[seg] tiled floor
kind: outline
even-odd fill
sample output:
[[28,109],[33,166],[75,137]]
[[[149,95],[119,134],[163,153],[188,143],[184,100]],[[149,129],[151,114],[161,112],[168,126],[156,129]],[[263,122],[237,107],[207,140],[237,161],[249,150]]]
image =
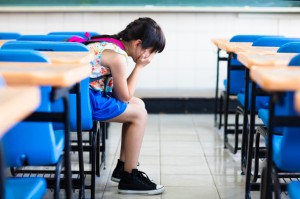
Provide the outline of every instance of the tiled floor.
[[[222,132],[216,129],[213,124],[213,115],[193,114],[150,114],[140,157],[139,161],[141,165],[137,168],[145,172],[156,182],[165,186],[166,190],[162,195],[152,196],[144,196],[122,195],[118,194],[117,183],[110,181],[111,173],[115,166],[119,155],[121,124],[111,123],[109,129],[109,137],[107,141],[107,151],[106,168],[101,170],[101,177],[97,179],[96,198],[99,199],[146,198],[157,199],[235,199],[244,198],[244,178],[246,177],[241,175],[240,162],[240,154],[233,155],[223,148],[223,141]],[[259,192],[252,192],[252,199],[259,198]],[[74,198],[78,198],[78,192],[74,191]],[[86,199],[90,196],[88,191],[86,191]],[[53,195],[48,192],[47,196]]]
[[[175,199],[179,198],[190,199],[202,198],[209,199],[223,199],[244,198],[244,176],[241,176],[240,163],[240,154],[232,155],[223,148],[223,139],[220,132],[213,127],[213,115],[191,115],[187,114],[181,115],[173,115],[166,114],[150,115],[139,161],[140,163],[139,169],[146,172],[155,182],[163,184],[166,188],[165,194],[155,196],[143,196],[121,195],[117,193],[117,184],[109,180],[109,178],[118,158],[120,141],[120,124],[111,124],[109,131],[109,138],[107,144],[107,158],[106,169],[102,171],[102,175],[97,181],[97,198],[109,199],[114,198],[128,198]],[[251,198],[259,198],[259,194],[255,192]]]

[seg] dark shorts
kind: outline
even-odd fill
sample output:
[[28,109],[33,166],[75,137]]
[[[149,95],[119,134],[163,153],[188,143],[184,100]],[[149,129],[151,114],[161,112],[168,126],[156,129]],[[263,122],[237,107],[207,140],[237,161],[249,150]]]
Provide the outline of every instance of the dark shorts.
[[102,92],[90,89],[89,96],[90,94],[90,99],[92,110],[92,114],[93,120],[102,121],[108,120],[116,117],[122,114],[125,110],[127,106],[127,103],[119,100],[115,98],[110,94],[106,95],[103,95]]

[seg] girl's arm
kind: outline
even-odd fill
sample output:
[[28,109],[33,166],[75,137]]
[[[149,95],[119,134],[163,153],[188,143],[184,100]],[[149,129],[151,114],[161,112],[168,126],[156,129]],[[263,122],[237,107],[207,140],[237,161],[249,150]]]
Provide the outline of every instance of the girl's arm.
[[133,96],[140,73],[144,66],[148,64],[154,56],[152,55],[146,58],[142,55],[139,57],[135,67],[127,79],[127,61],[124,55],[119,54],[111,50],[105,50],[102,54],[102,56],[101,61],[104,66],[108,66],[110,69],[112,74],[114,87],[113,85],[113,88],[114,96],[120,100],[126,102],[130,101],[130,100]]

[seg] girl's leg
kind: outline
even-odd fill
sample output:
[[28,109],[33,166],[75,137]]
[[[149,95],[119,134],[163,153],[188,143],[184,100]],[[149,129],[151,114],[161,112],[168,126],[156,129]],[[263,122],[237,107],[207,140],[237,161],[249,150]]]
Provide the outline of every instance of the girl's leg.
[[108,121],[109,122],[118,122],[123,123],[122,132],[122,140],[121,145],[120,160],[125,162],[124,170],[130,173],[132,169],[136,168],[141,147],[142,142],[147,121],[147,112],[144,105],[143,101],[137,98],[133,98],[129,103],[125,111],[119,116]]

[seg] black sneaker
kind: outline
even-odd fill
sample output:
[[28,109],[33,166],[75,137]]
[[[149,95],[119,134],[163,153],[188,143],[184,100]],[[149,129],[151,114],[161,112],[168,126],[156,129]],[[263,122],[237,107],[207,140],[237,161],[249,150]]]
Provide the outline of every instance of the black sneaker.
[[158,185],[152,182],[145,173],[137,170],[138,169],[133,169],[131,174],[125,171],[124,171],[121,179],[119,183],[118,188],[119,193],[124,194],[142,194],[151,195],[160,194],[164,192],[165,191],[165,187],[161,185]]
[[118,159],[118,162],[115,169],[114,170],[111,177],[111,180],[115,182],[120,182],[120,180],[122,177],[122,175],[124,171],[124,162]]
[[[111,178],[112,181],[119,183],[121,178],[122,178],[122,175],[124,171],[124,162],[119,159],[118,160],[116,167],[113,172]],[[139,163],[136,165],[139,166]]]

